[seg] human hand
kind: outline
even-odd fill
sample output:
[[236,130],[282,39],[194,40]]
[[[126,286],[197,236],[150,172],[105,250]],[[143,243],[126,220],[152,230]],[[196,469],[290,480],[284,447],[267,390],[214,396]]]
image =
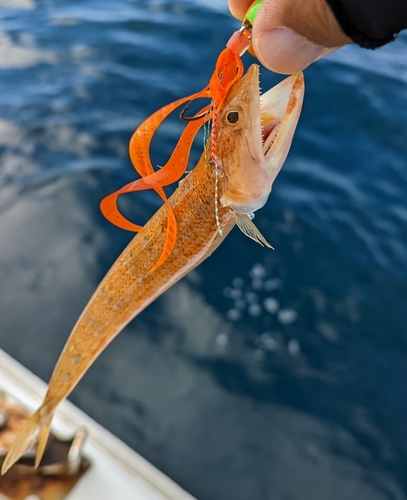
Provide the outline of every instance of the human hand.
[[[264,0],[255,20],[252,33],[252,44],[257,57],[264,66],[273,71],[288,74],[297,72],[304,69],[316,60],[349,43],[354,43],[341,30],[335,17],[325,0]],[[243,19],[253,0],[229,0],[229,7],[233,15],[239,19]]]

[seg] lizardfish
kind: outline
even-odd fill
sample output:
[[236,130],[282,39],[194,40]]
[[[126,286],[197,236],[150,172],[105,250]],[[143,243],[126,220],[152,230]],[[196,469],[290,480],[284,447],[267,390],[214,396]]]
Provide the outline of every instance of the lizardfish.
[[[170,199],[178,226],[177,239],[173,250],[163,264],[153,272],[148,272],[158,260],[164,244],[167,219],[167,212],[164,206],[159,209],[121,254],[100,284],[79,318],[65,346],[53,373],[42,405],[31,417],[17,438],[3,464],[2,473],[6,472],[21,456],[37,443],[36,466],[40,463],[47,441],[54,412],[59,403],[68,396],[97,357],[128,323],[159,296],[208,257],[221,243],[238,221],[249,220],[248,214],[259,209],[266,203],[274,181],[286,159],[300,114],[304,91],[304,82],[302,73],[291,76],[261,96],[259,85],[259,67],[253,64],[246,74],[232,86],[218,111],[217,122],[218,131],[217,144],[218,170],[209,164],[204,153],[193,171],[186,176]],[[250,236],[250,223],[238,225]]]

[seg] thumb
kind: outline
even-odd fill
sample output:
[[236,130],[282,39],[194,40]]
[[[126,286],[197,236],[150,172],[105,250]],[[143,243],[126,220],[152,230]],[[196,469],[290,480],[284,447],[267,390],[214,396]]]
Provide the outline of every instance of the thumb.
[[[352,42],[342,31],[334,15],[325,0],[264,0],[255,19],[252,36],[253,49],[261,63],[269,69],[281,73],[294,73],[304,69],[316,60],[344,45]],[[250,6],[251,0],[229,0],[230,7],[233,13],[240,16],[243,8]]]

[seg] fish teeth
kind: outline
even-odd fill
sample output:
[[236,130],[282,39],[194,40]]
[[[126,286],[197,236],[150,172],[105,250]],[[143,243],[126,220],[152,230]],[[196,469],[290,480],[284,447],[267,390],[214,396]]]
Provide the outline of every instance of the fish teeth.
[[264,140],[265,128],[263,124],[263,117],[262,115],[264,114],[263,103],[263,97],[260,88],[260,119],[261,131],[261,135],[262,145],[264,145]]
[[274,143],[275,140],[279,132],[281,125],[282,121],[280,120],[268,137],[266,142],[265,140],[263,143],[263,154],[266,155]]

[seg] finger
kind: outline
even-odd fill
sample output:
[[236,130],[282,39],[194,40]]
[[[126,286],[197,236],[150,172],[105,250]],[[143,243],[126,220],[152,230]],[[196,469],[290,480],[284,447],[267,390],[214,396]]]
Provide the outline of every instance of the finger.
[[324,0],[265,0],[256,17],[253,29],[253,48],[261,63],[268,68],[276,72],[289,74],[302,70],[318,59],[338,48],[352,41],[343,34],[331,10]]
[[253,0],[228,0],[229,2],[229,8],[233,16],[240,20],[242,20],[243,19]]

